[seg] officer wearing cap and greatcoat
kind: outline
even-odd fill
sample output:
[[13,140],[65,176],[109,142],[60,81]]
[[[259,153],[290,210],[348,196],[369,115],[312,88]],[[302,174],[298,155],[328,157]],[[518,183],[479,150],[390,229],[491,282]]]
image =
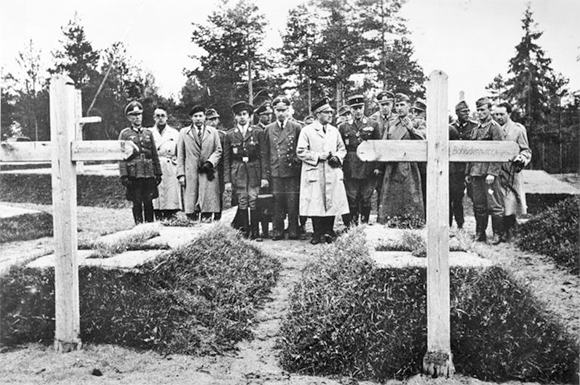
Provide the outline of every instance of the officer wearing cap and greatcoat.
[[363,95],[353,95],[346,100],[352,112],[353,118],[352,122],[343,122],[338,128],[346,148],[347,152],[343,166],[344,176],[344,180],[348,201],[350,214],[344,216],[343,220],[346,226],[354,225],[358,225],[359,221],[359,213],[361,223],[368,223],[371,210],[371,199],[377,183],[376,177],[379,175],[379,164],[372,162],[364,162],[360,160],[357,154],[357,148],[363,141],[381,139],[379,124],[375,121],[368,118],[364,115],[364,108],[365,104]]
[[[500,180],[499,176],[502,164],[501,162],[485,162],[481,163],[467,163],[466,170],[466,181],[472,184],[472,192],[473,208],[476,221],[476,241],[483,242],[487,240],[486,232],[490,214],[492,217],[492,226],[495,236],[491,243],[499,243],[499,239],[503,234],[504,230],[503,225],[503,196],[501,190]],[[483,140],[500,141],[504,139],[499,124],[492,119],[491,114],[491,102],[488,98],[484,97],[476,100],[476,106],[479,123],[472,133],[471,140]]]
[[300,215],[311,217],[314,231],[311,243],[332,242],[336,236],[333,229],[335,216],[349,213],[348,205],[341,166],[346,154],[344,143],[337,128],[331,125],[333,111],[326,97],[313,106],[313,111],[316,117],[314,122],[302,128],[297,145],[297,154],[302,163],[300,189]]
[[[451,162],[449,165],[449,197],[450,201],[449,214],[449,224],[452,225],[454,217],[458,229],[462,229],[464,222],[464,213],[463,204],[464,192],[466,187],[465,178],[465,171],[466,165],[462,162]],[[469,115],[470,111],[466,101],[460,101],[455,108],[457,119],[449,126],[449,140],[471,140],[473,130],[477,127],[478,123],[470,119]]]
[[[395,217],[420,220],[424,220],[425,216],[420,173],[417,163],[411,162],[388,162],[382,166],[384,170],[383,176],[381,197],[377,219],[378,223],[387,223],[390,219]],[[396,115],[395,124],[389,127],[383,134],[383,140],[425,140],[425,131],[413,128],[413,122],[410,116],[410,100],[407,95],[399,93],[395,95],[395,111]]]
[[124,129],[119,133],[119,140],[132,142],[134,146],[134,153],[127,159],[119,163],[121,182],[127,188],[126,195],[127,199],[133,202],[133,215],[135,223],[154,222],[154,213],[152,200],[158,196],[157,184],[162,181],[162,172],[153,134],[149,129],[142,127],[142,118],[143,108],[140,102],[133,101],[126,106],[125,113],[132,126]]
[[268,159],[265,153],[264,133],[261,128],[251,125],[251,121],[254,107],[246,102],[240,101],[231,106],[235,117],[236,125],[226,133],[224,159],[224,175],[226,191],[232,191],[237,196],[238,204],[238,209],[231,226],[242,231],[243,235],[255,239],[259,239],[259,214],[257,210],[257,200],[260,189],[268,187],[269,171]]
[[223,210],[223,196],[225,189],[224,174],[224,170],[223,161],[224,163],[223,151],[225,148],[225,140],[226,132],[219,128],[219,120],[220,116],[216,110],[212,108],[210,108],[205,111],[206,119],[206,125],[214,127],[217,130],[222,148],[222,156],[218,163],[217,170],[218,182],[219,186],[220,206],[220,212],[214,214],[214,220],[218,220],[221,219],[221,214]]
[[216,175],[216,168],[222,156],[222,149],[217,130],[213,127],[205,124],[205,110],[202,106],[196,105],[189,111],[192,119],[192,125],[184,128],[180,131],[177,149],[177,177],[183,188],[184,211],[190,220],[197,220],[201,216],[201,220],[210,221],[215,213],[219,213],[221,209],[219,190],[219,181]]
[[289,118],[288,110],[292,104],[286,96],[277,96],[272,103],[277,120],[267,126],[265,132],[265,152],[268,158],[270,170],[270,185],[274,201],[273,226],[273,240],[279,240],[284,238],[284,218],[288,214],[288,239],[299,239],[299,197],[301,162],[296,153],[298,139],[302,126]]

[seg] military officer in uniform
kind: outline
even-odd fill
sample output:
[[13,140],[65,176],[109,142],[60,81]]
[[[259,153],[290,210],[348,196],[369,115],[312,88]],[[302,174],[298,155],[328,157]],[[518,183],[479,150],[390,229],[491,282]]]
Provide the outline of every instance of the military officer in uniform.
[[413,116],[414,114],[414,119],[419,121],[426,122],[426,105],[424,101],[419,99],[417,99],[413,105],[412,110]]
[[179,134],[177,130],[167,124],[167,113],[165,109],[159,107],[154,110],[154,117],[155,125],[152,130],[160,161],[162,172],[162,180],[158,187],[159,197],[153,200],[154,213],[157,220],[171,219],[178,211],[182,209],[181,198],[181,189],[177,177],[177,171],[176,150]]
[[[450,200],[449,213],[449,223],[451,227],[455,217],[456,224],[458,229],[462,229],[464,222],[464,213],[463,204],[464,192],[466,187],[465,178],[465,163],[459,162],[451,162],[449,165],[449,196]],[[473,130],[477,127],[478,123],[471,120],[469,116],[470,112],[468,105],[465,101],[460,101],[455,108],[457,120],[452,123],[449,128],[449,140],[471,140]]]
[[132,126],[120,131],[119,140],[130,141],[134,144],[134,152],[128,159],[119,163],[121,182],[126,188],[126,198],[134,203],[132,210],[135,223],[153,222],[154,218],[153,201],[158,195],[157,185],[162,181],[162,172],[153,134],[149,129],[142,127],[142,120],[143,108],[140,102],[133,101],[126,106],[125,113]]
[[[473,208],[476,221],[476,241],[484,243],[487,239],[486,232],[490,214],[492,217],[492,228],[494,233],[494,237],[491,241],[492,245],[500,242],[504,232],[503,221],[504,210],[503,205],[503,196],[499,178],[502,162],[487,162],[485,163],[468,163],[466,167],[466,182],[472,184],[472,192]],[[479,120],[478,124],[473,130],[471,140],[483,140],[500,141],[504,139],[499,124],[492,119],[491,112],[491,101],[486,97],[482,97],[476,101],[477,115]]]
[[232,108],[235,118],[236,126],[226,133],[224,159],[224,171],[225,189],[237,195],[238,207],[232,226],[241,231],[243,235],[252,239],[259,239],[258,227],[259,219],[256,203],[260,188],[268,188],[269,170],[268,159],[265,153],[264,133],[261,128],[251,125],[251,121],[254,107],[246,102],[241,101],[234,104]]
[[268,158],[270,170],[270,185],[274,201],[273,228],[273,240],[280,240],[284,238],[284,218],[288,214],[288,239],[299,239],[299,193],[301,162],[296,155],[296,147],[301,128],[300,124],[289,119],[288,111],[291,106],[289,99],[284,96],[279,96],[273,101],[273,105],[276,121],[268,125],[265,132],[265,138],[266,154]]
[[[396,217],[414,220],[424,220],[425,213],[421,188],[421,179],[417,162],[390,162],[383,165],[384,171],[382,183],[382,188],[377,219],[378,223],[386,223],[392,218]],[[406,95],[398,92],[395,96],[395,107],[396,119],[383,134],[383,140],[425,140],[425,130],[420,130],[413,127],[413,121],[410,115],[410,98]]]
[[265,130],[267,126],[271,123],[273,111],[272,107],[272,103],[269,101],[265,101],[256,109],[255,114],[258,118],[258,126],[263,130]]
[[364,141],[381,139],[379,124],[364,115],[365,102],[363,95],[353,95],[347,99],[347,103],[353,114],[353,118],[352,122],[343,122],[338,128],[347,151],[343,166],[344,176],[344,180],[350,213],[343,217],[344,224],[348,227],[359,225],[359,214],[360,220],[363,224],[368,224],[371,210],[371,199],[377,183],[377,177],[380,171],[377,163],[373,162],[364,162],[359,159],[356,152],[359,145]]

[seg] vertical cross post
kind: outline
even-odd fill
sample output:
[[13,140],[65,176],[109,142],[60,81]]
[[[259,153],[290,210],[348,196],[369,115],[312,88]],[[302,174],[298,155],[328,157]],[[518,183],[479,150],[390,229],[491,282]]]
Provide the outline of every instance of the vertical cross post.
[[427,274],[427,352],[423,361],[424,372],[436,376],[448,376],[454,373],[450,342],[450,301],[448,252],[449,248],[449,141],[447,106],[448,101],[447,76],[443,71],[434,71],[430,74],[427,87],[427,192]]
[[54,75],[51,80],[50,89],[50,116],[52,151],[51,159],[52,163],[52,184],[53,216],[55,247],[55,321],[56,325],[54,346],[57,351],[66,352],[81,348],[80,333],[80,322],[77,247],[78,243],[77,230],[77,212],[76,201],[77,197],[76,170],[71,154],[71,143],[75,138],[78,123],[76,109],[77,94],[73,82],[69,77],[61,75]]
[[[80,122],[82,117],[82,94],[81,90],[75,90],[76,93],[75,98],[75,139],[73,140],[79,141],[83,141],[83,126]],[[76,169],[78,173],[82,173],[84,170],[84,162],[78,161],[76,164]]]

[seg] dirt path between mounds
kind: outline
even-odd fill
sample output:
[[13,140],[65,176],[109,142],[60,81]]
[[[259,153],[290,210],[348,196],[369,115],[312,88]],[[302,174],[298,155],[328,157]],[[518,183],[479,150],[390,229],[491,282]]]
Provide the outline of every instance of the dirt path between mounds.
[[[278,280],[262,310],[257,313],[253,330],[255,339],[238,343],[238,351],[220,356],[195,357],[179,355],[171,355],[164,357],[152,352],[139,352],[111,345],[89,345],[78,351],[66,354],[55,353],[52,348],[33,344],[0,354],[0,376],[2,383],[23,384],[184,384],[256,385],[261,384],[281,385],[348,384],[375,384],[371,382],[356,381],[349,378],[337,378],[302,376],[285,372],[278,363],[278,350],[276,346],[282,320],[286,313],[290,294],[295,283],[299,280],[302,268],[311,260],[322,246],[311,246],[308,241],[266,241],[254,244],[279,259],[283,266]],[[484,257],[494,260],[530,282],[530,287],[537,292],[540,300],[551,306],[563,323],[578,331],[572,324],[578,324],[578,309],[572,305],[580,293],[579,279],[547,265],[545,260],[520,251],[512,245],[496,246],[477,245],[473,249]],[[387,384],[486,384],[477,380],[456,375],[453,379],[433,379],[421,376],[416,376],[404,382],[392,380]]]

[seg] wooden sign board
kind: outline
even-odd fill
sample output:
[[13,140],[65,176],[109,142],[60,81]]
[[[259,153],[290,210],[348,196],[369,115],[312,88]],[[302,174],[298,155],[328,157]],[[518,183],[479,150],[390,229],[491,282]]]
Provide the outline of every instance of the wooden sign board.
[[[364,161],[395,162],[427,162],[427,141],[413,140],[370,140],[361,143],[357,149],[357,154],[360,159]],[[519,153],[519,147],[517,143],[509,141],[449,141],[449,162],[498,162],[498,158],[506,162]]]
[[[111,161],[127,159],[133,152],[134,144],[129,141],[73,141],[71,144],[71,151],[72,161]],[[3,142],[0,146],[0,163],[7,162],[51,162],[51,157],[52,147],[51,142]]]

